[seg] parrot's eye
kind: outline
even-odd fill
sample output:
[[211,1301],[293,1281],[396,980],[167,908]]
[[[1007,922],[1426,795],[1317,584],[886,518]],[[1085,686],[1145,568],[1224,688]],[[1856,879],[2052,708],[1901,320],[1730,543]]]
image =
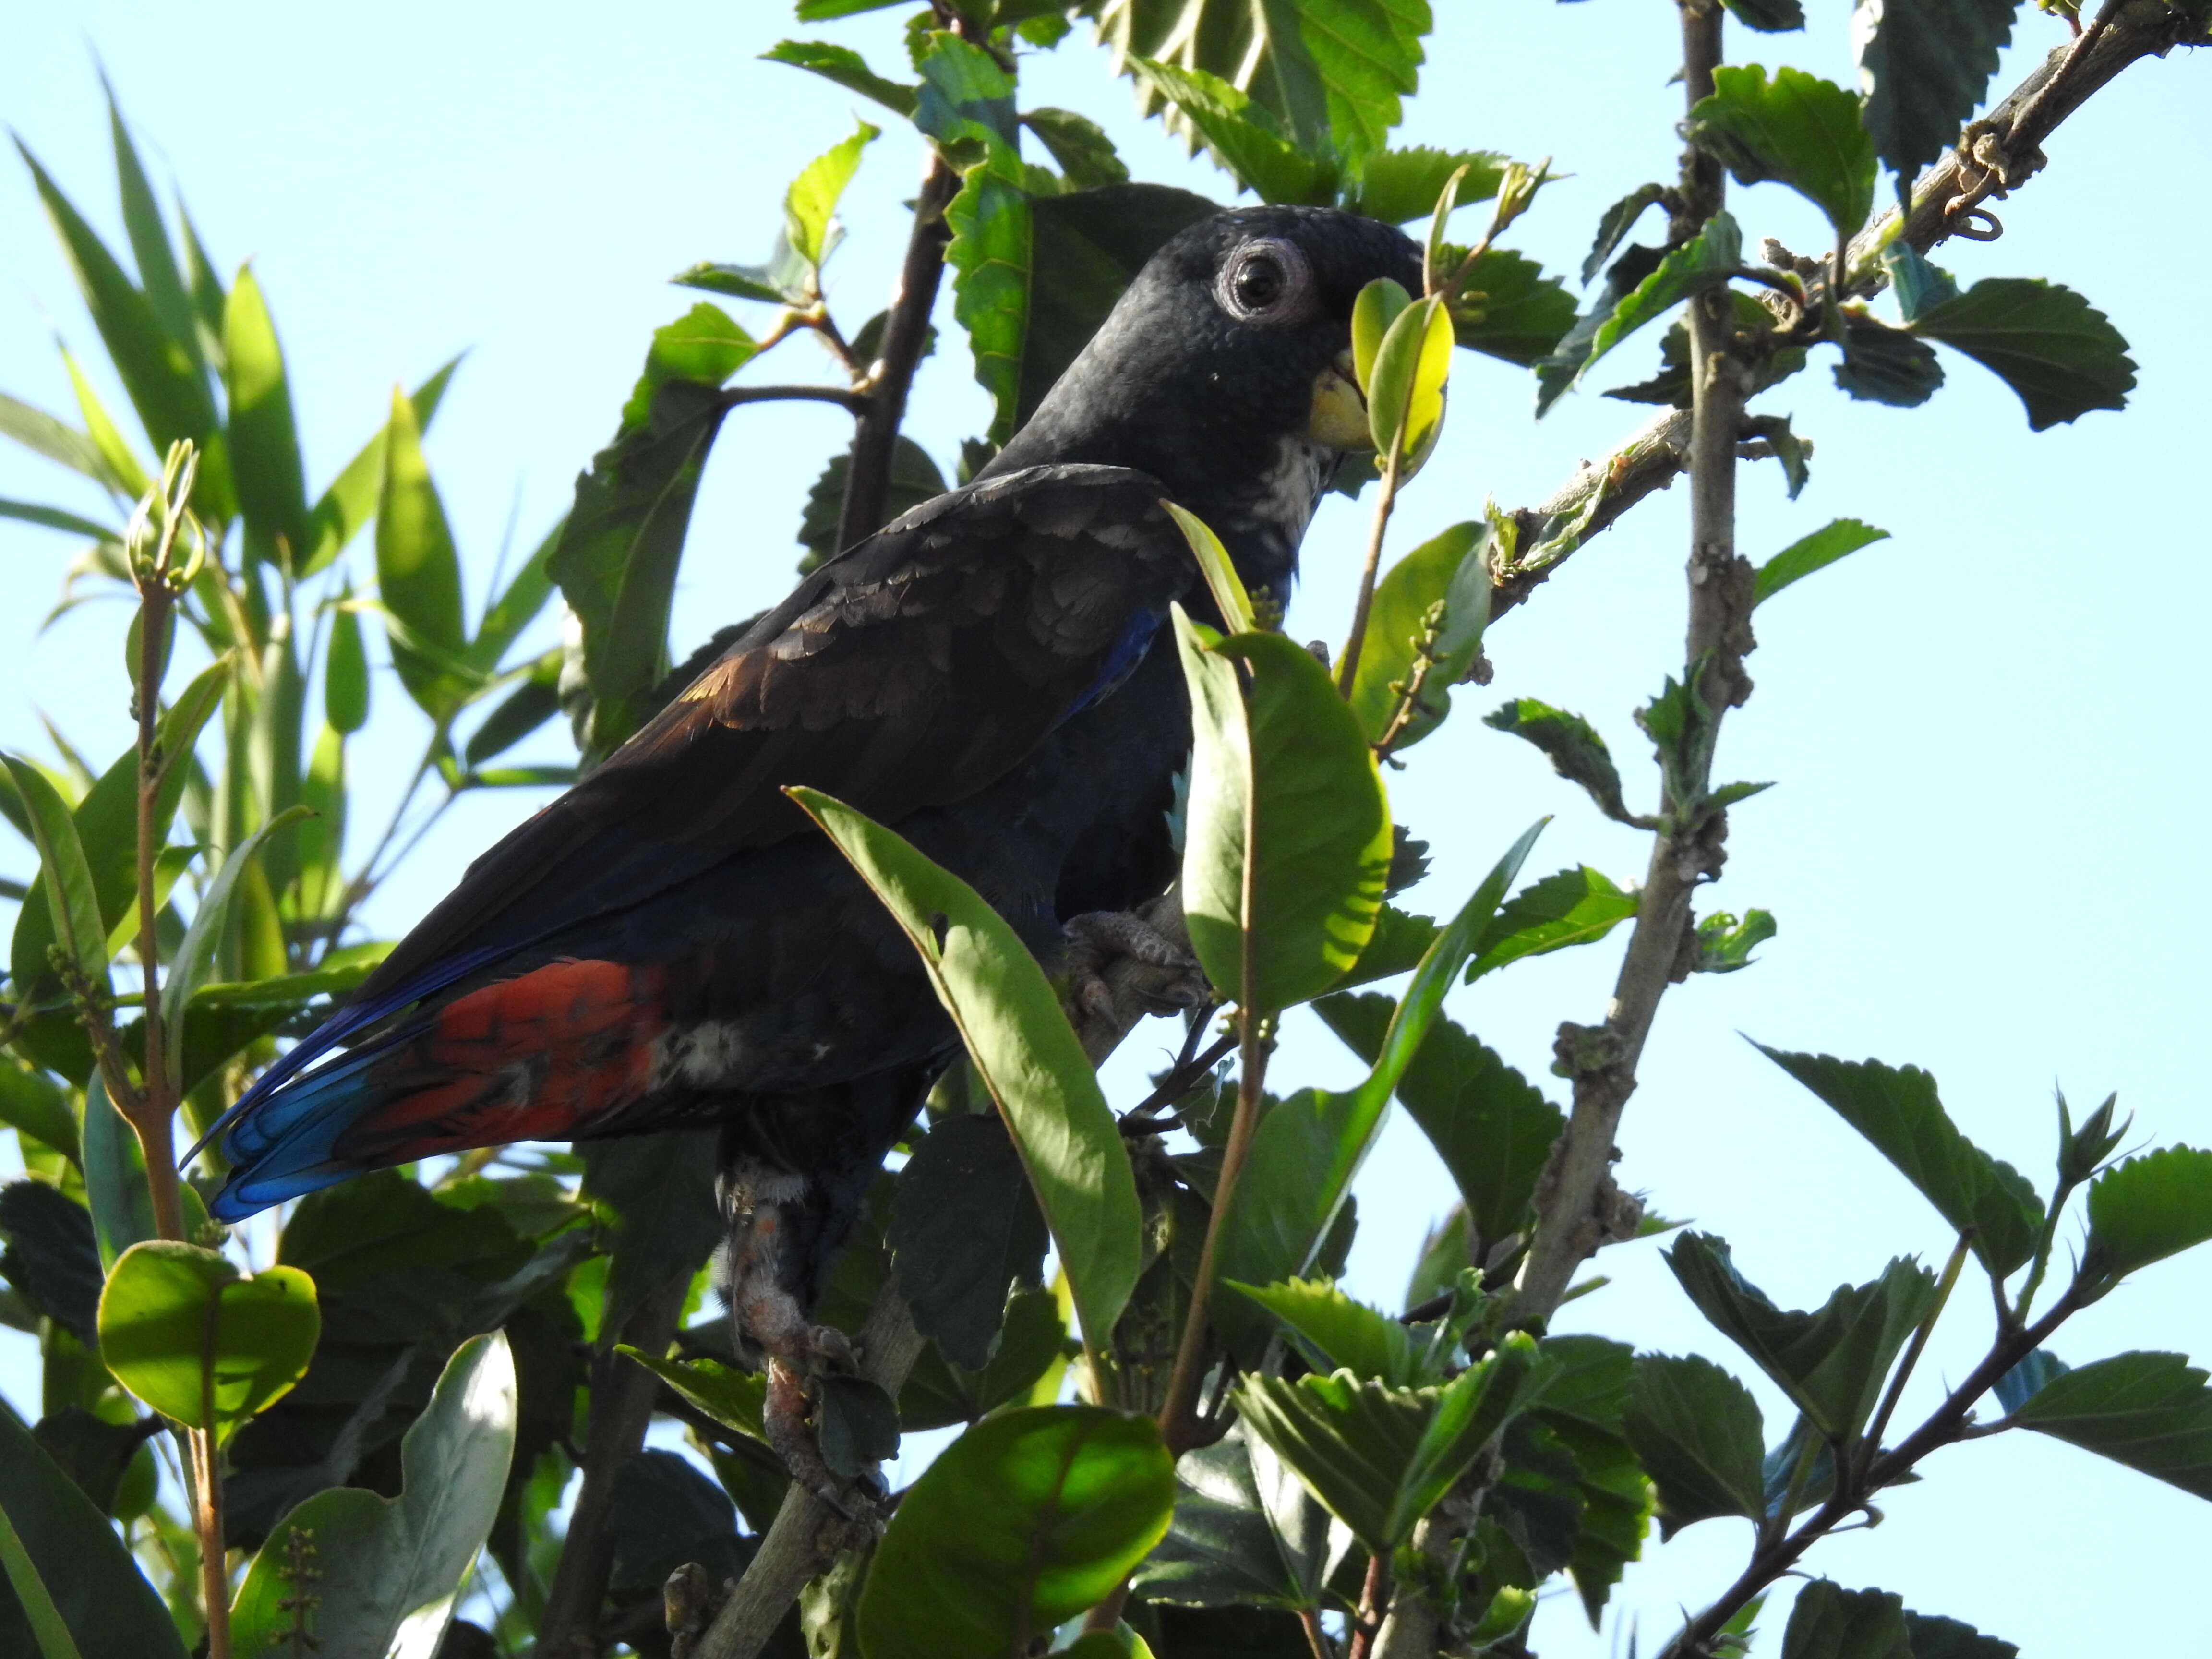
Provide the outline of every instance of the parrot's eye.
[[1276,323],[1297,320],[1307,313],[1312,290],[1310,274],[1303,253],[1294,244],[1273,238],[1256,240],[1236,250],[1224,264],[1216,286],[1218,299],[1224,309],[1241,320]]

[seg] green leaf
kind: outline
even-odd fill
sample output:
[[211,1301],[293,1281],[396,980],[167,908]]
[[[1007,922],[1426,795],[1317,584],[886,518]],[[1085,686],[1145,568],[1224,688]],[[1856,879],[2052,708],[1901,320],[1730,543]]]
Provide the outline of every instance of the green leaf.
[[288,1567],[296,1544],[310,1545],[318,1571],[313,1620],[317,1659],[381,1659],[390,1654],[434,1654],[499,1509],[515,1445],[518,1397],[515,1366],[506,1334],[496,1332],[463,1343],[446,1366],[428,1405],[406,1431],[400,1451],[401,1492],[392,1499],[352,1486],[323,1490],[299,1504],[270,1534],[256,1555],[233,1605],[233,1635],[235,1659],[289,1659],[298,1614]]
[[1668,193],[1665,186],[1649,182],[1609,206],[1601,216],[1593,243],[1580,270],[1581,282],[1586,286],[1613,256],[1615,250],[1649,208],[1662,202]]
[[866,146],[880,135],[880,129],[860,121],[853,135],[809,162],[787,188],[785,198],[785,233],[791,247],[817,270],[835,245],[834,215],[839,200],[857,170]]
[[[797,540],[807,551],[799,566],[805,574],[842,550],[836,544],[850,462],[850,451],[840,449],[829,461],[809,493]],[[922,447],[902,433],[895,438],[884,507],[887,522],[944,492],[946,487],[942,473]]]
[[1507,1335],[1492,1357],[1471,1366],[1448,1385],[1413,1389],[1359,1381],[1349,1370],[1308,1374],[1291,1382],[1261,1375],[1247,1376],[1236,1392],[1249,1431],[1267,1442],[1320,1502],[1375,1553],[1393,1550],[1514,1417],[1539,1398],[1553,1370],[1524,1334]]
[[[1752,951],[1774,937],[1778,928],[1773,915],[1764,909],[1753,908],[1747,910],[1741,922],[1731,912],[1716,912],[1698,920],[1694,937],[1696,955],[1691,969],[1692,972],[1726,973],[1736,971],[1753,964]],[[1734,784],[1714,792],[1712,799],[1725,806],[1765,788],[1765,785]]]
[[[298,570],[302,577],[317,574],[331,563],[374,513],[385,472],[385,454],[390,429],[388,418],[338,473],[316,502],[308,517],[308,550]],[[417,437],[428,432],[460,358],[455,356],[439,369],[410,397],[409,404]]]
[[368,670],[358,615],[349,589],[343,592],[332,609],[331,633],[325,664],[325,718],[332,728],[345,735],[359,731],[366,722],[369,708],[370,690]]
[[1509,158],[1498,152],[1442,150],[1426,145],[1382,150],[1368,157],[1346,208],[1367,216],[1400,224],[1430,217],[1453,174],[1463,167],[1468,169],[1454,194],[1453,208],[1496,197]]
[[1613,268],[1597,302],[1536,366],[1539,375],[1538,415],[1543,415],[1583,378],[1591,366],[1620,340],[1694,294],[1729,281],[1741,265],[1741,233],[1734,219],[1723,211],[1713,216],[1698,236],[1650,264],[1650,250],[1632,247]]
[[1863,547],[1888,538],[1890,533],[1854,519],[1838,519],[1800,539],[1767,560],[1757,571],[1753,602],[1755,607],[1800,580]]
[[271,838],[308,815],[305,806],[293,806],[280,813],[234,848],[205,890],[160,989],[172,1077],[183,1079],[187,1024],[185,1012],[196,990],[214,979],[223,944],[232,935],[240,905],[251,887],[241,888],[240,882]]
[[[16,143],[70,264],[82,297],[157,454],[179,438],[190,439],[205,449],[216,431],[216,412],[210,393],[185,345],[170,336],[146,295],[134,286],[120,265],[20,139]],[[203,462],[203,494],[198,504],[204,516],[217,519],[226,516],[227,490],[222,481],[218,452]]]
[[1392,325],[1412,302],[1412,296],[1394,279],[1378,276],[1364,285],[1355,298],[1351,323],[1351,339],[1356,379],[1364,392],[1371,386],[1382,343]]
[[1687,1232],[1664,1255],[1669,1267],[1701,1313],[1765,1371],[1823,1433],[1849,1443],[1863,1426],[1894,1356],[1933,1304],[1936,1285],[1933,1275],[1908,1259],[1894,1259],[1879,1279],[1862,1286],[1840,1286],[1818,1312],[1783,1311],[1735,1270],[1726,1242],[1711,1235]]
[[288,1393],[307,1369],[321,1328],[313,1281],[295,1267],[272,1267],[248,1279],[217,1252],[173,1241],[155,1240],[133,1244],[116,1263],[100,1299],[99,1324],[101,1356],[116,1379],[148,1406],[179,1422],[215,1431],[219,1438]]
[[2208,1499],[2212,1499],[2212,1390],[2206,1389],[2206,1374],[2179,1354],[2135,1351],[2087,1364],[2051,1378],[2012,1413],[2008,1421],[2081,1446]]
[[1392,722],[1418,659],[1425,655],[1431,664],[1411,715],[1393,742],[1394,753],[1416,744],[1441,723],[1449,711],[1449,688],[1462,680],[1477,659],[1490,605],[1492,544],[1489,524],[1477,520],[1456,524],[1418,546],[1387,570],[1376,586],[1349,702],[1369,741],[1379,742]]
[[1206,71],[1133,56],[1127,64],[1146,90],[1174,106],[1202,139],[1214,159],[1243,185],[1273,204],[1322,205],[1334,200],[1340,172],[1334,157],[1304,150],[1279,128],[1271,112],[1229,82]]
[[1357,963],[1336,985],[1340,991],[1379,980],[1413,970],[1441,931],[1432,918],[1408,914],[1386,903],[1378,914],[1376,929]]
[[1244,632],[1220,639],[1176,608],[1175,623],[1196,726],[1183,867],[1184,898],[1193,947],[1212,981],[1257,1012],[1285,1008],[1319,994],[1352,967],[1373,931],[1390,858],[1391,826],[1374,757],[1355,718],[1335,693],[1326,670],[1303,648],[1281,635]]
[[1452,320],[1439,300],[1413,301],[1393,319],[1373,358],[1372,370],[1362,386],[1367,395],[1370,428],[1377,456],[1388,456],[1396,446],[1401,452],[1401,477],[1409,477],[1419,470],[1439,436],[1444,414],[1444,392],[1455,339]]
[[240,268],[228,296],[224,327],[224,361],[227,387],[229,457],[238,501],[249,536],[276,555],[281,563],[295,568],[310,547],[304,476],[286,367],[270,316],[250,265]]
[[1901,201],[1922,167],[1939,158],[1957,137],[1966,119],[1982,103],[1998,64],[2000,49],[2008,43],[2018,0],[1915,0],[1867,14],[1855,36],[1861,84],[1868,90],[1863,119],[1879,154],[1895,175]]
[[581,625],[586,677],[592,701],[584,747],[591,758],[605,755],[643,722],[649,694],[667,673],[667,623],[686,531],[707,455],[727,410],[718,388],[757,349],[749,336],[717,307],[702,304],[656,333],[640,379],[625,404],[616,435],[577,482],[574,503],[546,566]]
[[472,688],[460,659],[466,645],[458,556],[447,521],[420,447],[420,435],[410,404],[395,390],[386,447],[375,538],[380,598],[386,615],[394,667],[410,696],[436,721],[450,718]]
[[60,351],[90,441],[100,457],[102,480],[113,493],[132,501],[143,497],[153,485],[131,446],[113,422],[73,356],[64,347]]
[[1174,234],[1219,210],[1218,204],[1188,191],[1152,184],[1127,184],[1031,199],[1031,275],[1021,351],[1016,422],[1024,422],[1097,330],[1139,270]]
[[1627,824],[1636,822],[1624,802],[1620,776],[1601,736],[1583,717],[1530,698],[1519,698],[1505,704],[1484,719],[1486,726],[1524,738],[1549,757],[1558,775],[1582,787],[1606,817]]
[[1916,1659],[1902,1609],[1901,1596],[1876,1590],[1845,1591],[1824,1578],[1808,1584],[1797,1597],[1784,1633],[1781,1659]]
[[617,1344],[614,1351],[658,1376],[690,1402],[720,1423],[766,1443],[763,1416],[768,1382],[765,1373],[738,1370],[715,1360],[683,1361],[655,1357],[627,1344]]
[[0,498],[0,518],[29,523],[72,534],[89,537],[98,542],[115,542],[118,538],[115,530],[65,510],[7,500]]
[[1074,1405],[1025,1408],[988,1419],[960,1436],[908,1489],[878,1550],[858,1610],[863,1650],[879,1659],[983,1659],[984,1655],[1017,1659],[1058,1625],[1103,1599],[1161,1539],[1169,1524],[1176,1492],[1172,1463],[1151,1419]]
[[1702,1357],[1641,1354],[1635,1360],[1635,1380],[1625,1423],[1626,1437],[1656,1486],[1662,1537],[1707,1517],[1737,1516],[1759,1522],[1765,1513],[1762,1467],[1764,1455],[1763,1418],[1749,1390],[1728,1371]]
[[995,414],[986,435],[1001,445],[1012,434],[1020,379],[1020,355],[1031,279],[1032,229],[1030,207],[1018,155],[995,143],[984,158],[963,170],[962,188],[945,209],[945,222],[951,234],[944,258],[954,272],[954,315],[968,333],[975,359],[975,379],[992,398]]
[[1346,1296],[1336,1285],[1324,1279],[1291,1279],[1261,1288],[1230,1281],[1230,1287],[1256,1302],[1312,1345],[1324,1357],[1329,1369],[1342,1369],[1361,1382],[1376,1381],[1398,1389],[1443,1380],[1435,1374],[1424,1343],[1401,1322]]
[[544,608],[554,589],[548,565],[562,536],[562,524],[556,522],[546,533],[500,593],[487,607],[468,652],[471,663],[486,674],[496,671],[509,647]]
[[82,1131],[83,1164],[88,1205],[94,1223],[96,1243],[103,1272],[111,1272],[124,1253],[137,1244],[159,1237],[141,1147],[136,1134],[108,1098],[104,1080],[95,1069],[85,1087]]
[[1469,982],[1522,957],[1596,942],[1637,914],[1640,896],[1634,890],[1622,890],[1604,874],[1586,866],[1559,872],[1532,884],[1508,900],[1479,939],[1466,975]]
[[[164,1605],[132,1559],[111,1523],[10,1412],[0,1412],[0,1564],[24,1613],[31,1651],[44,1659],[100,1659],[109,1655],[158,1659],[185,1659],[185,1650]],[[0,1638],[21,1653],[24,1628],[0,1607]]]
[[2148,1264],[2212,1239],[2212,1152],[2177,1145],[2127,1160],[2098,1176],[2090,1185],[2088,1198],[2089,1234],[2083,1264],[2084,1273],[2113,1281]]
[[58,418],[7,394],[0,393],[0,434],[61,465],[110,488],[120,488],[118,481],[112,481],[104,457],[88,434],[77,430]]
[[1837,385],[1854,398],[1901,407],[1916,406],[1927,401],[1943,383],[1944,372],[1935,351],[1912,334],[1881,323],[1861,312],[1848,308],[1844,311],[1843,358],[1832,369]]
[[[1508,1237],[1529,1229],[1534,1191],[1554,1142],[1565,1128],[1565,1116],[1517,1071],[1447,1017],[1438,1016],[1399,1079],[1395,1093],[1437,1152],[1466,1202],[1479,1238],[1471,1248],[1486,1254]],[[1364,1060],[1372,1064],[1378,1056],[1390,1011],[1387,999],[1370,994],[1331,996],[1315,1005],[1317,1014]]]
[[1124,5],[1107,0],[1082,0],[1077,9],[1096,20],[1119,73],[1135,73],[1135,58],[1160,58],[1224,79],[1267,110],[1290,139],[1305,150],[1364,158],[1382,149],[1402,113],[1401,99],[1414,92],[1431,15],[1426,0],[1279,0],[1266,6],[1227,8],[1194,27],[1195,14],[1183,5]]
[[179,269],[165,222],[143,166],[125,123],[114,93],[103,71],[102,84],[109,110],[112,137],[123,217],[142,284],[155,311],[171,337],[180,343],[198,368],[205,368],[199,325]]
[[1188,1454],[1176,1463],[1178,1489],[1173,1522],[1167,1535],[1139,1569],[1132,1586],[1145,1600],[1179,1606],[1222,1607],[1253,1605],[1304,1608],[1321,1605],[1321,1584],[1328,1552],[1328,1517],[1275,1452],[1238,1423],[1217,1443]]
[[1962,1621],[1940,1616],[1925,1615],[1907,1609],[1904,1616],[1911,1644],[1911,1659],[2018,1659],[2018,1645],[1983,1633]]
[[929,861],[897,835],[819,792],[795,788],[788,793],[815,818],[890,912],[914,945],[1022,1155],[1055,1245],[1087,1338],[1103,1343],[1135,1284],[1139,1267],[1139,1207],[1127,1152],[1093,1071],[1041,969],[1012,928],[963,882]]
[[1904,320],[1909,325],[1938,306],[1959,296],[1960,289],[1951,276],[1929,261],[1905,241],[1893,241],[1882,252],[1882,264],[1888,275]]
[[2136,366],[2127,356],[2127,342],[2100,312],[2074,290],[2039,279],[1996,278],[1986,280],[1917,315],[1911,325],[1913,333],[1941,341],[1973,358],[2003,379],[2025,404],[2032,429],[2039,431],[2097,409],[2121,410],[2135,384]]
[[[98,893],[71,811],[42,769],[13,756],[0,757],[31,819],[33,839],[40,856],[41,884],[51,916],[62,919],[59,944],[79,973],[89,982],[104,981],[107,966],[106,934]],[[28,981],[19,954],[14,975],[20,987]],[[30,965],[34,975],[44,971],[43,961]],[[18,932],[24,927],[27,907],[18,917]]]
[[2002,1279],[2032,1257],[2044,1220],[2044,1207],[2027,1181],[2011,1167],[1979,1149],[1959,1131],[1942,1107],[1933,1076],[1916,1067],[1893,1068],[1877,1061],[1846,1062],[1830,1056],[1785,1052],[1753,1045],[1838,1113],[1917,1188],[1955,1231],[1971,1238],[1975,1252],[1993,1276]]
[[[1510,249],[1492,247],[1479,256],[1451,309],[1456,343],[1524,368],[1531,367],[1553,351],[1576,321],[1575,301],[1559,278],[1545,276],[1540,264]],[[1460,251],[1448,246],[1442,251],[1447,268],[1456,269]]]
[[[1507,852],[1459,914],[1431,943],[1395,1008],[1366,1078],[1349,1091],[1302,1091],[1269,1109],[1255,1135],[1243,1172],[1218,1222],[1216,1278],[1262,1285],[1308,1274],[1379,1127],[1384,1109],[1431,1029],[1445,993],[1468,957],[1474,939],[1492,918],[1544,823],[1540,820]],[[1214,1303],[1215,1323],[1238,1357],[1255,1361],[1274,1330],[1273,1320],[1244,1297],[1217,1297]]]
[[1686,131],[1692,142],[1722,161],[1740,184],[1781,181],[1814,204],[1826,215],[1838,238],[1848,238],[1863,226],[1872,209],[1877,164],[1873,141],[1861,124],[1858,99],[1833,83],[1788,66],[1778,68],[1770,83],[1761,65],[1716,68],[1713,92],[1691,110]]
[[946,1359],[970,1370],[982,1370],[989,1362],[1012,1283],[1037,1283],[1047,1244],[1046,1231],[1018,1151],[1003,1125],[994,1116],[963,1115],[946,1118],[915,1147],[898,1179],[886,1234],[917,1328],[933,1340]]
[[1790,32],[1804,28],[1806,19],[1800,0],[1722,0],[1727,10],[1750,28],[1764,32]]
[[75,1115],[67,1092],[48,1075],[8,1055],[0,1055],[0,1121],[81,1163],[80,1136]]
[[688,1279],[727,1233],[714,1192],[714,1130],[592,1141],[579,1148],[584,1168],[582,1195],[611,1212],[614,1224],[606,1248],[609,1260],[599,1324],[603,1345],[611,1341],[650,1294],[681,1274]]
[[802,68],[871,100],[903,117],[911,118],[916,111],[917,89],[911,85],[893,81],[874,73],[857,52],[832,43],[784,40],[761,55],[763,59]]
[[1070,186],[1081,190],[1128,184],[1129,173],[1103,130],[1086,117],[1064,109],[1041,107],[1023,112],[1020,123],[1036,135],[1062,170]]
[[559,685],[562,653],[559,647],[550,648],[535,662],[512,693],[492,711],[468,739],[464,752],[465,763],[472,769],[502,753],[540,727],[560,712]]

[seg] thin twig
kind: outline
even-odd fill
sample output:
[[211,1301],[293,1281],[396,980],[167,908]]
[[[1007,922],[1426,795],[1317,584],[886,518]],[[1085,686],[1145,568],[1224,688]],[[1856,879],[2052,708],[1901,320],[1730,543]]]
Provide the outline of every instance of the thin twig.
[[836,544],[841,550],[881,527],[884,521],[892,460],[910,386],[927,339],[950,235],[944,212],[959,189],[960,175],[934,150],[915,204],[913,224],[896,292],[888,312],[880,347],[880,368],[866,389],[865,405],[858,412]]
[[725,407],[772,401],[813,401],[834,404],[859,416],[870,407],[871,400],[866,394],[848,388],[818,385],[793,384],[766,386],[731,388],[720,395]]
[[1364,646],[1364,633],[1371,609],[1383,543],[1401,477],[1406,420],[1401,419],[1382,470],[1379,494],[1373,510],[1350,628],[1338,671],[1337,689],[1340,696],[1349,700]]
[[1880,1454],[1881,1440],[1954,1290],[1970,1249],[1970,1239],[1960,1237],[1939,1280],[1935,1299],[1914,1331],[1913,1335],[1863,1437],[1859,1462],[1869,1468]]

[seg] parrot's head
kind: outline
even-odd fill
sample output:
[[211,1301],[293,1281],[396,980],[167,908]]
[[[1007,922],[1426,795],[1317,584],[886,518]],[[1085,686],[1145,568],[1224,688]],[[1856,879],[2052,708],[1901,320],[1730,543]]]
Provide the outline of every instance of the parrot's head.
[[1416,295],[1422,290],[1422,255],[1418,244],[1394,227],[1338,210],[1266,205],[1224,213],[1196,222],[1164,245],[1142,269],[1104,322],[990,471],[1062,461],[1130,466],[1151,473],[1221,535],[1251,583],[1273,582],[1288,574],[1307,520],[1344,453],[1370,447],[1365,411],[1350,368],[1351,317],[1357,295],[1370,280],[1388,276]]

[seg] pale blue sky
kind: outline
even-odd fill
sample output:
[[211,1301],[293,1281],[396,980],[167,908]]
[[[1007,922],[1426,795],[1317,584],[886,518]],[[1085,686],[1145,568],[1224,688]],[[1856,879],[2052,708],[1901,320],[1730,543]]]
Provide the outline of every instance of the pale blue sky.
[[[1761,611],[1757,696],[1728,725],[1723,770],[1781,785],[1735,814],[1721,907],[1771,908],[1782,931],[1752,971],[1670,993],[1621,1137],[1624,1182],[1734,1242],[1739,1265],[1785,1304],[1808,1305],[1898,1252],[1946,1253],[1942,1226],[1869,1150],[1737,1037],[1928,1066],[1968,1133],[2048,1187],[2054,1081],[2085,1108],[2116,1087],[2148,1139],[2212,1140],[2200,1060],[2209,901],[2203,876],[2206,538],[2197,499],[2211,355],[2186,295],[2212,258],[2203,64],[2142,65],[2057,135],[2050,174],[2000,208],[2008,234],[1938,256],[1961,277],[2044,274],[2078,288],[2114,318],[2142,369],[2133,410],[2032,435],[2011,393],[1962,358],[1935,402],[1912,412],[1849,404],[1818,364],[1766,402],[1817,442],[1812,485],[1792,505],[1770,467],[1745,475],[1742,544],[1758,557],[1844,514],[1895,533]],[[756,57],[784,33],[838,38],[896,67],[896,15],[799,29],[781,4],[177,6],[22,0],[0,12],[0,112],[105,229],[117,230],[94,58],[105,61],[159,177],[180,179],[218,261],[253,260],[288,349],[313,485],[319,485],[379,420],[390,387],[471,350],[428,447],[477,590],[512,515],[526,545],[564,506],[574,474],[611,430],[651,330],[691,302],[663,279],[697,259],[763,257],[785,180],[868,109],[842,92]],[[2074,1449],[2019,1435],[1943,1453],[1876,1528],[1825,1547],[1812,1566],[2006,1636],[2029,1655],[2212,1652],[2191,1584],[2212,1534],[2206,1504]],[[1652,777],[1628,713],[1680,665],[1680,491],[1644,505],[1492,636],[1498,678],[1392,781],[1396,814],[1437,848],[1423,908],[1451,907],[1529,819],[1557,812],[1530,871],[1587,860],[1625,880],[1641,876],[1642,838],[1601,821],[1528,750],[1471,718],[1510,695],[1537,696],[1589,714],[1647,801]],[[1553,157],[1571,177],[1550,189],[1515,239],[1553,270],[1572,270],[1605,204],[1674,164],[1673,9],[1654,0],[1445,0],[1409,137]],[[708,472],[677,608],[679,650],[778,595],[789,580],[799,504],[846,420],[831,409],[783,404],[733,416]],[[1398,546],[1481,505],[1534,501],[1638,423],[1640,409],[1582,394],[1536,425],[1527,376],[1486,359],[1461,359],[1445,445],[1407,500]],[[48,532],[0,524],[0,744],[42,749],[33,702],[103,758],[127,738],[114,614],[86,611],[37,632],[73,546]],[[70,395],[48,337],[92,339],[20,168],[0,165],[0,387],[60,410]],[[1615,953],[1602,947],[1525,966],[1458,1000],[1454,1013],[1541,1081],[1555,1024],[1601,1014]],[[2135,1346],[2212,1354],[2212,1264],[2166,1264],[2076,1321],[2055,1346],[2075,1362]],[[1355,1288],[1391,1297],[1448,1184],[1402,1120],[1364,1172]],[[921,157],[914,137],[888,120],[850,198],[854,234],[831,268],[837,314],[855,325],[883,303]],[[1181,156],[1079,39],[1026,76],[1024,101],[1074,106],[1106,123],[1139,175],[1230,197],[1226,179]],[[1650,1552],[1615,1600],[1648,1651],[1741,1564],[1741,1526],[1710,1522]],[[1608,1256],[1613,1286],[1571,1310],[1589,1329],[1750,1368],[1705,1332],[1647,1243]],[[472,802],[378,901],[379,926],[401,929],[529,799]],[[910,429],[946,465],[986,416],[955,329],[922,377]],[[1314,528],[1294,631],[1340,635],[1361,520],[1338,506]],[[1729,56],[1850,76],[1844,8],[1817,0],[1807,36],[1731,36]],[[1906,1408],[1978,1357],[1986,1315],[1962,1294]],[[1810,210],[1771,185],[1736,195],[1746,234],[1818,245]],[[1540,1614],[1537,1644],[1553,1656],[1626,1652],[1626,1626],[1592,1637],[1565,1600]],[[1276,1078],[1335,1081],[1350,1068],[1328,1036],[1308,1029],[1287,1042]],[[0,496],[72,500],[52,468],[4,451]],[[413,758],[404,719],[360,767],[368,792]],[[2032,54],[2057,43],[2062,26],[2028,8],[2019,27]],[[827,374],[799,342],[756,374]],[[1621,381],[1642,374],[1650,343],[1623,355]]]

